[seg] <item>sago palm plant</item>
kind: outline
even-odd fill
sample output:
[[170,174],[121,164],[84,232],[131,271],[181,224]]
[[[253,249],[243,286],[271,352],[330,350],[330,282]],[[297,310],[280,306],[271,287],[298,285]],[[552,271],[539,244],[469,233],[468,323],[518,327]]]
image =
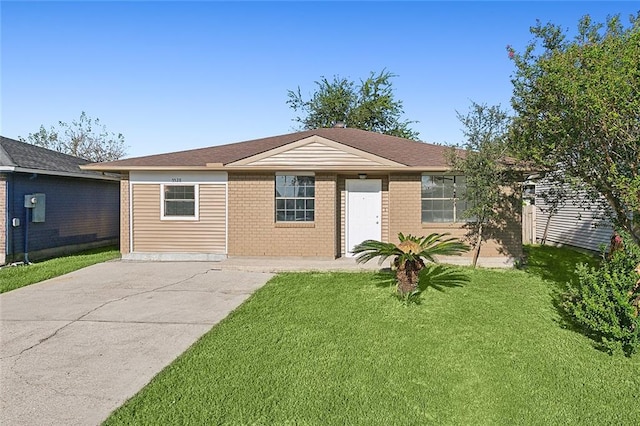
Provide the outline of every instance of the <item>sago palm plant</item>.
[[417,291],[420,271],[425,268],[425,262],[437,262],[435,255],[459,255],[469,250],[468,246],[454,237],[444,238],[450,234],[444,233],[440,234],[434,233],[424,237],[419,237],[398,233],[399,244],[370,240],[366,240],[354,247],[353,252],[358,263],[364,263],[378,257],[380,264],[393,255],[393,264],[395,268],[397,284],[397,290],[400,296],[404,297]]

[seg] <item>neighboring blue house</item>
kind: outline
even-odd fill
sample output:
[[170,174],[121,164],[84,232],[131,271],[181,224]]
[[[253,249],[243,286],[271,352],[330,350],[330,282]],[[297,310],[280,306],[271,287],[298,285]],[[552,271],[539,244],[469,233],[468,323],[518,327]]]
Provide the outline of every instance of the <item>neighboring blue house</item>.
[[[117,175],[82,170],[78,167],[90,161],[0,136],[0,265],[25,260],[25,242],[29,260],[55,256],[100,246],[117,244],[119,237],[119,179]],[[30,203],[34,197],[36,204]]]

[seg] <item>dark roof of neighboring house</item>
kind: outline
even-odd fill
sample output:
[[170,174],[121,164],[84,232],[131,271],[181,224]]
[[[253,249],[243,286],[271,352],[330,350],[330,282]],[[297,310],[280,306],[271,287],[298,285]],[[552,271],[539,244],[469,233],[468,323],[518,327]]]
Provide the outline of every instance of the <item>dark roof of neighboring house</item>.
[[220,163],[224,165],[238,161],[316,135],[371,154],[411,167],[448,167],[445,154],[451,147],[437,145],[351,128],[321,128],[282,135],[229,144],[197,149],[126,159],[98,164],[110,168],[121,167],[125,169],[131,167],[193,167],[204,166],[208,163]]
[[45,172],[53,172],[50,174],[81,174],[90,177],[97,177],[102,174],[80,169],[80,165],[88,164],[90,161],[23,142],[0,136],[0,167],[13,167],[19,169],[24,169]]

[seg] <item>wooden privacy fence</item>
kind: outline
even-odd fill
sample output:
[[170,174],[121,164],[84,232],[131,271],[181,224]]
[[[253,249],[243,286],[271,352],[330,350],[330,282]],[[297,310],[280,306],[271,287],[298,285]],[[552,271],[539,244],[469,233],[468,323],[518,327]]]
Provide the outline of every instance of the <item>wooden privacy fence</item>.
[[522,215],[522,240],[523,244],[532,244],[536,243],[536,205],[524,205]]

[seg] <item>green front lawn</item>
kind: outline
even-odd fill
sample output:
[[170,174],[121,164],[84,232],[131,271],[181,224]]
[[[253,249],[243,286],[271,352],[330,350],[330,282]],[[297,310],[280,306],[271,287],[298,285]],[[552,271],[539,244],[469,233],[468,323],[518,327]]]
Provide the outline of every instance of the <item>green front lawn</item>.
[[571,274],[571,257],[557,265],[531,247],[529,272],[458,269],[469,277],[449,282],[440,275],[424,292],[419,304],[403,304],[391,295],[389,275],[369,273],[292,273],[277,276],[211,331],[108,419],[106,424],[304,424],[319,425],[472,424],[637,424],[640,419],[640,358],[613,357],[594,349],[589,339],[566,327],[556,306],[557,282]]
[[121,255],[115,247],[102,248],[94,249],[70,255],[33,263],[29,265],[13,266],[7,266],[0,269],[0,293],[7,292],[18,288],[62,275],[94,264],[117,258]]

